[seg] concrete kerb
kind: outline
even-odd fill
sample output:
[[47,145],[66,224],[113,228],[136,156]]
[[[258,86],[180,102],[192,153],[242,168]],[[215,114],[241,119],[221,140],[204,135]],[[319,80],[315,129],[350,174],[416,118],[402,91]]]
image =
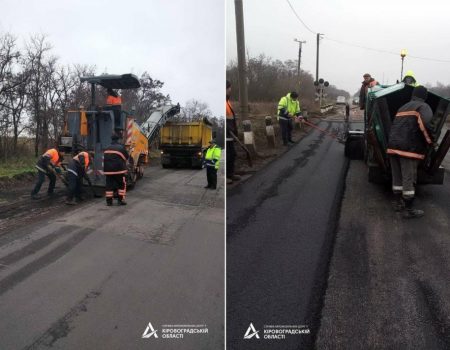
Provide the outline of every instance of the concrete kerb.
[[[242,185],[247,181],[256,173],[261,171],[267,167],[273,162],[290,150],[291,149],[285,148],[283,151],[276,156],[269,160],[269,161],[259,168],[254,170],[255,171],[247,172],[245,173],[242,178],[239,182],[234,182],[231,184],[227,185],[227,189],[231,191],[236,187],[240,185]],[[309,118],[312,118],[311,123],[316,124],[317,124],[322,120],[320,115],[314,114]],[[296,143],[300,142],[306,135],[305,133]],[[252,156],[258,156],[257,152],[255,150],[255,155]]]
[[270,116],[266,116],[265,119],[266,130],[266,134],[268,145],[271,148],[275,148],[275,133],[273,125],[272,117]]
[[251,122],[250,120],[246,120],[241,124],[243,124],[244,134],[244,144],[247,148],[252,156],[256,156],[258,154],[256,153],[255,140],[254,135],[252,129]]
[[320,109],[320,113],[323,114],[333,109],[334,108],[334,104],[330,104],[326,105],[323,105]]

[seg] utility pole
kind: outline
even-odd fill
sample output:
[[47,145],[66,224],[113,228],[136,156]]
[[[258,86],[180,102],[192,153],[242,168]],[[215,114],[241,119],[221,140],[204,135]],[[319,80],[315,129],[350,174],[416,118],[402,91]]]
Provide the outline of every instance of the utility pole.
[[243,8],[243,4],[242,0],[235,0],[236,33],[237,41],[238,67],[239,89],[240,110],[241,114],[242,121],[247,120],[248,118],[248,95],[247,84],[246,67],[245,46],[244,25]]
[[307,42],[296,39],[293,40],[299,43],[298,66],[297,71],[298,82],[300,82],[300,68],[301,62],[302,44]]
[[319,79],[319,42],[322,34],[321,33],[317,33],[317,45],[316,62],[316,81],[320,80]]

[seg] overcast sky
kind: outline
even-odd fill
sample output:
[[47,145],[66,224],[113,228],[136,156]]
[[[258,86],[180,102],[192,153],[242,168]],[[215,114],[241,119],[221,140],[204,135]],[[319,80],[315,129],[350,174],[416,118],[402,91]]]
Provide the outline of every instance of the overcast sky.
[[[375,1],[347,0],[288,0],[298,15],[313,32],[308,31],[297,18],[286,0],[244,0],[244,14],[246,47],[251,58],[263,53],[275,59],[296,59],[298,55],[298,43],[294,42],[294,37],[308,42],[303,45],[301,67],[315,76],[316,64],[316,32],[324,33],[324,38],[320,43],[320,55],[319,76],[334,85],[352,94],[358,90],[361,84],[363,74],[368,72],[381,83],[391,84],[400,79],[401,67],[400,49],[406,48],[409,54],[404,61],[404,72],[409,69],[414,71],[419,83],[435,85],[438,81],[446,85],[450,84],[450,32],[448,21],[450,2],[441,0],[426,1],[410,0],[406,1],[380,0]],[[226,47],[227,63],[236,58],[235,10],[234,1],[230,0],[227,3],[227,42]],[[331,40],[336,40],[356,45],[393,52],[393,54],[372,51],[341,44]],[[448,61],[442,62],[414,58],[409,55]]]
[[0,32],[9,32],[19,37],[19,43],[23,43],[30,35],[40,33],[48,35],[48,41],[54,46],[53,53],[65,64],[83,64],[96,65],[98,75],[105,72],[112,74],[134,73],[139,76],[146,70],[152,78],[164,81],[163,93],[170,94],[173,103],[179,102],[183,107],[187,100],[194,99],[207,103],[215,116],[224,116],[225,72],[225,33],[224,0],[130,0],[126,1],[122,0],[44,0],[36,1],[14,0],[1,0]]

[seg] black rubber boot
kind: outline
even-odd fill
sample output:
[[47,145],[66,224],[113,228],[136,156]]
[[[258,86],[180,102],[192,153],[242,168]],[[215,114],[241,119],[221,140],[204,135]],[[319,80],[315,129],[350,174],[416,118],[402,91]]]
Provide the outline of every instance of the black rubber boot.
[[112,206],[113,205],[113,201],[112,198],[107,198],[106,201],[107,206]]
[[414,218],[418,218],[423,216],[424,215],[424,211],[423,210],[415,209],[412,207],[414,199],[405,199],[405,210],[403,214],[403,218],[407,219]]
[[400,212],[404,210],[405,208],[405,202],[403,199],[401,194],[399,193],[394,193],[394,196],[395,198],[393,202],[393,208],[395,212]]

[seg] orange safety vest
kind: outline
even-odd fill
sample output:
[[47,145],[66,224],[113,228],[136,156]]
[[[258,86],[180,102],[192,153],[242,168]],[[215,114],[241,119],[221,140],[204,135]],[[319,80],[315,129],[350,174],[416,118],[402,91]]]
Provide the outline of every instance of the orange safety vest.
[[229,119],[233,119],[235,116],[234,112],[229,101],[227,99],[226,101],[226,118]]
[[122,104],[122,101],[121,96],[116,97],[109,95],[107,97],[106,104],[111,105],[118,105]]
[[53,148],[46,151],[43,156],[46,156],[50,158],[50,162],[55,166],[59,166],[60,164],[60,158],[59,154],[57,150]]
[[89,154],[86,152],[80,152],[77,156],[73,157],[73,159],[79,162],[80,160],[79,161],[79,156],[82,155],[84,157],[85,161],[85,169],[88,169],[89,163]]

